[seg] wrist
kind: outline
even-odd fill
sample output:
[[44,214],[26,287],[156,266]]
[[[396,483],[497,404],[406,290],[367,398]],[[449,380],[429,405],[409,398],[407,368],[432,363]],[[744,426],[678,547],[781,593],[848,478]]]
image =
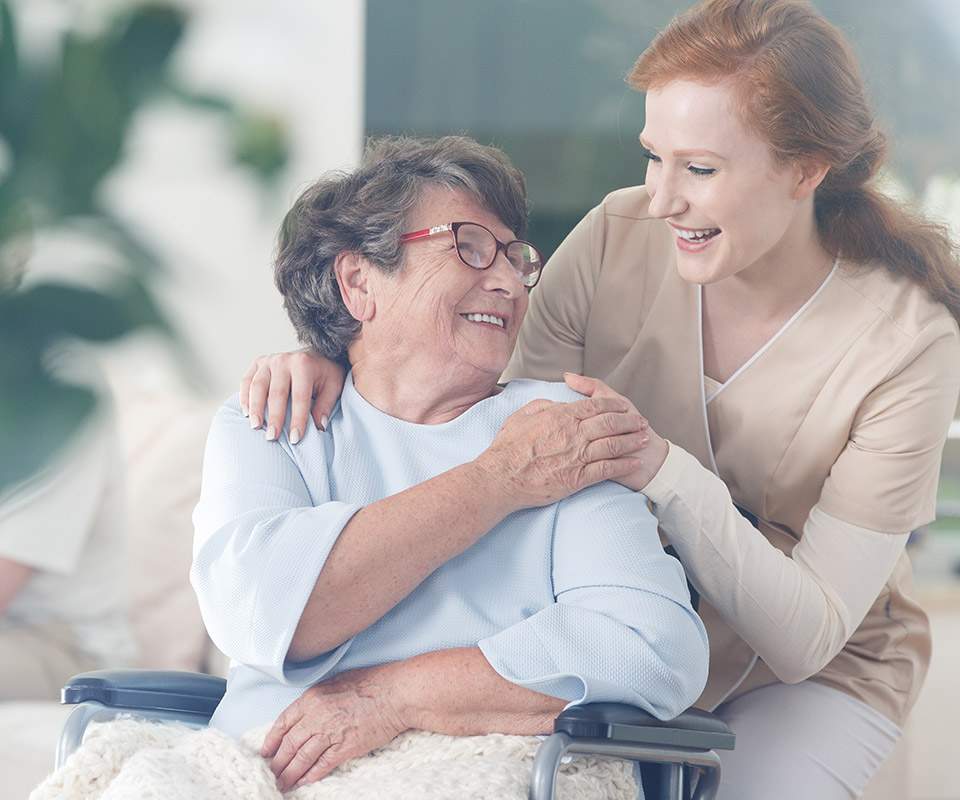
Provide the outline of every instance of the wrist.
[[404,731],[417,728],[418,717],[417,710],[419,706],[413,695],[411,681],[407,680],[408,660],[387,663],[371,669],[376,685],[376,692],[381,704],[382,712],[391,723],[398,735]]
[[633,491],[646,493],[648,485],[654,480],[666,461],[669,453],[669,443],[664,439],[654,434],[649,443],[640,453],[641,464],[639,468],[622,478],[615,479],[620,483]]
[[440,676],[431,675],[430,652],[384,665],[384,688],[387,692],[389,712],[396,721],[400,731],[413,730],[432,730],[431,724],[435,722],[435,702],[437,695],[436,681]]
[[484,507],[494,511],[499,520],[514,512],[523,509],[525,505],[506,476],[505,471],[494,462],[488,451],[484,451],[477,458],[463,465],[465,479],[469,482],[473,496],[483,498]]
[[654,435],[648,448],[650,454],[649,463],[649,475],[645,483],[644,488],[659,472],[665,462],[669,452],[669,445],[668,441],[658,435]]

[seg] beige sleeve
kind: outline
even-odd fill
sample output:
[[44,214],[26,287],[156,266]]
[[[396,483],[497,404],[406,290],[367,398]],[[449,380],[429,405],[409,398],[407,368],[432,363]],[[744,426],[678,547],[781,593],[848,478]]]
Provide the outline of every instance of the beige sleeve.
[[593,208],[564,240],[545,266],[540,282],[531,293],[530,304],[519,334],[513,355],[501,378],[501,383],[517,378],[561,381],[564,370],[582,374],[584,337],[602,260],[605,218],[602,205]]
[[960,340],[954,320],[945,314],[924,329],[899,353],[891,354],[891,374],[865,398],[854,421],[848,444],[830,470],[819,500],[822,509],[833,516],[856,525],[888,532],[913,530],[934,520],[942,450],[955,411],[960,387]]
[[797,683],[823,670],[855,631],[887,581],[906,543],[908,533],[880,532],[841,521],[815,506],[805,524],[802,537],[790,557],[775,547],[736,510],[725,484],[683,449],[671,444],[667,459],[645,491],[665,533],[677,551],[695,587],[784,683]]

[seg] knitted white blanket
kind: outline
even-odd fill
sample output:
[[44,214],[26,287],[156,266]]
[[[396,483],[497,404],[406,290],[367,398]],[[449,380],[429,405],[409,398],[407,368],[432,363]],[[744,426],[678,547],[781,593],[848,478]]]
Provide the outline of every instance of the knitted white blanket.
[[[453,737],[423,732],[408,732],[370,755],[347,762],[326,778],[281,796],[267,762],[257,753],[269,726],[250,732],[238,741],[214,729],[194,730],[178,724],[162,724],[123,717],[113,722],[91,725],[81,748],[31,793],[30,800],[281,800],[468,800],[526,800],[532,764],[539,738],[496,734],[476,737]],[[632,800],[639,794],[630,762],[592,757],[579,757],[562,766],[557,783],[557,800]]]

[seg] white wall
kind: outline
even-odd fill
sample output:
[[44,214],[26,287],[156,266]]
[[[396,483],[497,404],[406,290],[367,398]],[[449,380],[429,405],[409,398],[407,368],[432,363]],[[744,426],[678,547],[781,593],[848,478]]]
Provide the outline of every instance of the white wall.
[[[276,187],[266,195],[249,174],[229,161],[225,126],[217,117],[168,105],[149,108],[139,116],[129,141],[129,157],[105,187],[106,202],[153,244],[169,265],[169,274],[158,286],[164,307],[196,356],[205,375],[204,392],[220,400],[236,389],[241,373],[255,354],[297,346],[272,281],[271,256],[280,220],[302,186],[329,169],[348,168],[357,162],[363,138],[363,0],[229,0],[180,0],[194,15],[175,63],[178,72],[189,86],[224,93],[250,107],[278,115],[287,124],[292,146],[291,163]],[[141,388],[175,387],[181,379],[171,354],[154,340],[140,335],[104,353],[110,377],[123,386],[133,381]],[[31,269],[32,279],[61,270],[66,262],[75,276],[78,250],[67,253],[62,244],[40,241]],[[49,29],[51,13],[43,7],[56,0],[31,0],[20,5],[23,18],[32,15]]]

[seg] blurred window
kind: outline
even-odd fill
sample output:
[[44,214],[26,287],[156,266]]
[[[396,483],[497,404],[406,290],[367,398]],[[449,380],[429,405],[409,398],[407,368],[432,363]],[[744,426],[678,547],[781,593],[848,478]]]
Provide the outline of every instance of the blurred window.
[[[584,213],[612,189],[643,182],[644,168],[635,142],[643,121],[643,99],[622,81],[635,59],[673,15],[692,4],[673,0],[487,0],[481,4],[444,0],[366,0],[366,134],[403,133],[418,135],[466,134],[503,148],[527,176],[532,212],[530,237],[548,256]],[[893,141],[892,179],[898,189],[922,203],[937,175],[960,175],[960,107],[954,79],[960,72],[960,27],[955,18],[954,0],[924,0],[905,14],[900,0],[875,0],[868,5],[839,0],[816,0],[816,6],[850,38],[859,56],[879,114]]]

